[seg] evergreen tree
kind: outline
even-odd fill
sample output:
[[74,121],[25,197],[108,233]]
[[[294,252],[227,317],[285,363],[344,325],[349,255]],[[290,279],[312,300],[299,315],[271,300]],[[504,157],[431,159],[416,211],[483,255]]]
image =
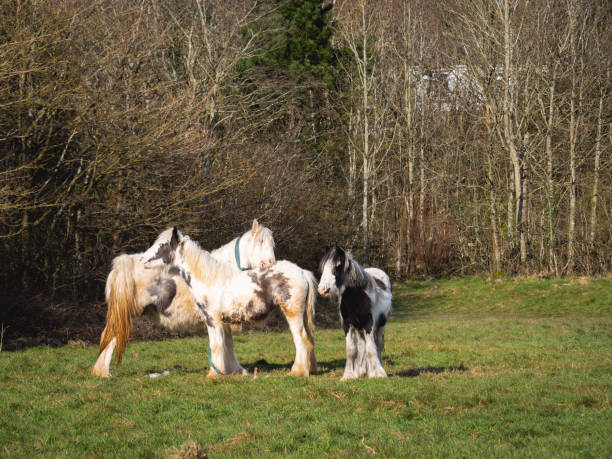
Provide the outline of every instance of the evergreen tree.
[[331,11],[332,4],[323,5],[323,0],[290,0],[281,7],[280,12],[283,21],[284,29],[279,37],[276,49],[272,49],[272,54],[278,66],[289,69],[292,76],[298,80],[310,77],[325,82],[329,89],[333,86],[334,72],[334,55],[330,42],[333,24]]
[[298,83],[304,83],[309,81],[322,82],[331,90],[334,84],[336,60],[330,41],[333,31],[332,4],[325,5],[323,0],[270,0],[278,5],[277,14],[268,17],[265,24],[260,24],[261,28],[271,31],[262,35],[261,53],[254,57],[240,64],[244,70],[256,67],[264,67],[270,72],[286,76]]

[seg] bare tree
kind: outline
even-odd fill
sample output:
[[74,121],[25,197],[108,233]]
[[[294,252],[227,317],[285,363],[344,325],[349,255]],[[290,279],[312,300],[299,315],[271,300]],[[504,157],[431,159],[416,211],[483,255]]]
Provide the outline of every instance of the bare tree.
[[372,207],[373,199],[372,190],[374,177],[381,164],[380,157],[384,149],[387,136],[386,117],[389,101],[375,84],[380,81],[380,69],[377,57],[382,55],[384,42],[378,39],[377,33],[380,29],[380,12],[383,8],[375,7],[364,0],[356,4],[344,3],[342,7],[343,20],[341,20],[339,30],[344,42],[350,53],[352,59],[348,65],[353,66],[355,73],[347,66],[347,75],[358,95],[354,113],[358,113],[359,129],[355,131],[356,137],[350,140],[360,155],[362,170],[362,201],[361,216],[363,257],[364,263],[369,263],[372,213],[376,206]]

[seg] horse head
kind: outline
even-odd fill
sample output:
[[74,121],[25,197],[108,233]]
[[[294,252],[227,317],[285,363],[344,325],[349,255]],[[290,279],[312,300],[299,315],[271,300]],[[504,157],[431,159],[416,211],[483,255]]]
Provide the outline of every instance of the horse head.
[[246,266],[263,268],[273,266],[276,261],[274,251],[275,245],[271,230],[264,226],[259,224],[255,218],[253,221],[252,228],[241,236],[239,249],[242,260],[242,264]]
[[344,289],[344,281],[348,267],[347,253],[342,248],[337,246],[326,249],[326,252],[319,265],[319,270],[321,274],[318,290],[321,295],[326,297],[330,295],[337,296],[341,294]]
[[179,244],[184,238],[184,237],[176,227],[165,229],[161,234],[160,234],[152,246],[141,255],[140,261],[144,264],[145,268],[159,268],[171,264],[174,260],[176,254],[176,250]]

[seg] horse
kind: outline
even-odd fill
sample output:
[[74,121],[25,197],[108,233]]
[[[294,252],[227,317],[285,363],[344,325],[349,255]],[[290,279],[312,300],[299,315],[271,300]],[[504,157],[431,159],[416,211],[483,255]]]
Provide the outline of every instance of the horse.
[[384,345],[384,334],[387,320],[392,310],[392,294],[389,276],[383,271],[377,268],[362,268],[349,253],[340,247],[336,246],[328,249],[319,264],[320,278],[318,291],[322,296],[330,297],[337,302],[345,335],[347,359],[342,380],[360,377],[367,373],[367,377],[388,377],[382,365],[381,355]]
[[[98,357],[92,371],[94,375],[101,377],[111,377],[110,368],[113,353],[116,347],[116,362],[120,365],[132,328],[132,319],[145,313],[157,324],[175,331],[202,334],[207,326],[197,311],[189,288],[181,276],[171,274],[161,277],[162,269],[145,269],[142,257],[143,253],[119,255],[113,259],[112,268],[107,278],[105,291],[108,307],[105,327],[101,336]],[[221,247],[213,251],[211,255],[237,271],[258,267],[266,267],[275,264],[274,241],[271,230],[254,220],[250,230]],[[234,353],[230,342],[228,352]]]
[[169,273],[179,273],[191,289],[197,310],[207,324],[211,356],[211,369],[208,376],[214,378],[218,374],[247,374],[246,370],[239,364],[233,352],[232,335],[228,325],[248,322],[261,323],[267,318],[272,310],[280,308],[289,325],[296,350],[296,355],[291,371],[292,376],[309,376],[317,371],[313,334],[317,286],[315,275],[286,260],[277,261],[274,265],[255,269],[247,272],[234,270],[226,264],[218,261],[187,236],[181,234],[175,227],[162,232],[155,244],[144,253],[145,266],[156,268],[165,264]]

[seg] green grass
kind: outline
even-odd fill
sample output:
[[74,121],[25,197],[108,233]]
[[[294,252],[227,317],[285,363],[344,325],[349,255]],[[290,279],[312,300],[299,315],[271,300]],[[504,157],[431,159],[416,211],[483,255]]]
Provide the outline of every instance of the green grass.
[[[114,380],[99,380],[88,374],[97,354],[97,348],[35,348],[19,353],[0,353],[0,456],[58,456],[77,457],[104,456],[155,457],[170,455],[191,439],[212,456],[260,455],[271,456],[353,456],[357,455],[461,457],[496,456],[612,456],[612,413],[610,402],[612,383],[612,279],[516,280],[471,278],[432,282],[410,282],[394,285],[394,312],[388,324],[384,362],[390,379],[340,382],[344,364],[344,336],[338,328],[316,331],[316,350],[322,374],[302,380],[287,376],[295,350],[289,332],[254,332],[234,337],[239,360],[251,370],[257,365],[259,378],[231,376],[218,380],[207,380],[206,337],[131,343]],[[149,372],[170,369],[171,375],[150,380]]]

